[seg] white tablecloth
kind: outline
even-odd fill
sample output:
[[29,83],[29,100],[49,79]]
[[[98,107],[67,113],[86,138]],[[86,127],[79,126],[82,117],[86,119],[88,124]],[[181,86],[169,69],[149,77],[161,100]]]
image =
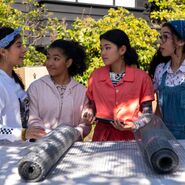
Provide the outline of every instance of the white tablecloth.
[[[84,143],[80,142],[76,142],[69,150],[64,157],[62,157],[58,164],[51,172],[44,181],[37,183],[28,183],[33,185],[42,184],[47,185],[51,184],[56,185],[104,185],[170,185],[185,185],[185,151],[180,145],[176,147],[178,154],[180,158],[180,166],[177,172],[173,174],[167,175],[159,175],[154,173],[147,165],[144,161],[137,144],[134,142],[86,142]],[[18,185],[27,184],[21,180],[18,174],[18,163],[21,158],[26,154],[26,147],[23,145],[12,145],[10,146],[4,145],[0,147],[0,185]],[[179,142],[185,147],[185,141],[183,140]]]

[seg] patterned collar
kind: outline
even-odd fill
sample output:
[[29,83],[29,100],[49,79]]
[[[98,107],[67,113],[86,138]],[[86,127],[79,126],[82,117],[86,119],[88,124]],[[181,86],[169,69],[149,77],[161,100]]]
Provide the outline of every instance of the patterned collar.
[[[165,65],[164,70],[164,72],[168,71],[167,72],[172,74],[173,73],[174,73],[171,68],[171,60]],[[179,71],[183,73],[185,73],[185,60],[184,60],[179,68],[175,73],[179,72]]]
[[[100,81],[106,81],[111,78],[107,78],[110,76],[110,67],[111,66],[107,65],[105,66],[104,66],[98,69],[96,69],[97,74],[98,72],[98,76],[97,80]],[[133,67],[131,67],[126,65],[125,71],[125,75],[123,80],[126,81],[130,82],[134,81],[135,75],[135,70],[137,70]]]

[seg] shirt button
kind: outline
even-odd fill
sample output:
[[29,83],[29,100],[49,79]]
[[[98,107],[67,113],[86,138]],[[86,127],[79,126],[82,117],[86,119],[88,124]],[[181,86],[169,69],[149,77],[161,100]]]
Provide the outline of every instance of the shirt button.
[[120,92],[118,91],[120,90],[116,89],[116,93]]
[[116,105],[118,105],[118,102],[116,100]]

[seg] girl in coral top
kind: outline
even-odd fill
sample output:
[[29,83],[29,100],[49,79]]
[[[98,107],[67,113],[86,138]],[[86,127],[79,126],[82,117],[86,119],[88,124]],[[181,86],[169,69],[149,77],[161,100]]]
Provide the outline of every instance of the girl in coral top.
[[93,137],[93,141],[107,141],[130,140],[134,139],[133,130],[141,126],[136,124],[135,122],[142,113],[152,112],[152,102],[154,98],[154,94],[153,87],[150,77],[143,71],[135,67],[130,67],[133,65],[138,65],[138,57],[134,49],[131,47],[128,36],[122,31],[118,29],[114,29],[108,31],[100,36],[101,56],[105,65],[105,66],[95,70],[91,75],[89,80],[88,85],[87,95],[90,100],[92,105],[95,112],[96,118],[104,118],[114,120],[107,124],[103,121],[97,119]]

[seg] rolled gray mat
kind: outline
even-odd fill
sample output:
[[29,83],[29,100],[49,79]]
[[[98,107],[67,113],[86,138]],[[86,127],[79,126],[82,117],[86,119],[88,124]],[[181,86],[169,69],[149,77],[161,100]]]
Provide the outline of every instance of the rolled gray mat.
[[169,142],[165,139],[161,137],[154,137],[148,141],[145,147],[146,156],[151,165],[156,172],[160,174],[169,173],[170,173],[176,170],[178,166],[179,162],[179,160],[178,156],[173,149],[173,148]]
[[[146,126],[143,127],[139,129],[134,133],[136,141],[138,142],[141,151],[143,155],[145,160],[147,160],[147,162],[152,168],[156,173],[163,174],[174,172],[178,168],[179,164],[179,158],[177,154],[173,148],[173,145],[170,143],[177,143],[176,139],[175,138],[166,127],[163,122],[158,116],[151,114],[150,117],[149,121]],[[145,115],[148,117],[149,119],[149,115]],[[142,116],[140,119],[144,120],[143,119]]]
[[43,180],[54,166],[55,166],[57,162],[72,145],[74,142],[78,140],[80,136],[79,132],[75,128],[68,126],[60,126],[51,132],[45,137],[39,140],[28,148],[28,153],[21,159],[19,163],[18,170],[19,174],[23,180],[35,182]]

